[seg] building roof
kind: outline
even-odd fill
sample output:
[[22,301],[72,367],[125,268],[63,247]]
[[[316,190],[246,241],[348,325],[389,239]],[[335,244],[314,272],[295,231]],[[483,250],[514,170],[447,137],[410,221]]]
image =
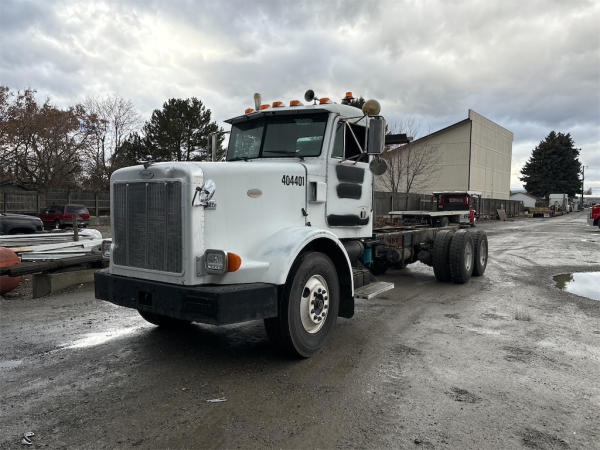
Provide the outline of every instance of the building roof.
[[515,195],[520,194],[527,196],[533,199],[539,200],[539,197],[537,197],[533,195],[526,192],[519,191],[517,192],[511,192],[510,195],[511,196]]

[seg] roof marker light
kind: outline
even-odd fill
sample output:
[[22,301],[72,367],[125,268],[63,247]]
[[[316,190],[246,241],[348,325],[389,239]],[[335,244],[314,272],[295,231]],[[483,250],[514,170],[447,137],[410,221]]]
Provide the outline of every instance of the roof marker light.
[[319,100],[320,105],[321,104],[327,104],[331,103],[330,98],[324,97]]
[[273,108],[278,107],[283,107],[284,105],[282,101],[274,101],[272,104],[272,106]]
[[270,105],[268,104],[263,104],[261,105],[260,106],[260,110],[264,110],[270,107]]
[[299,100],[292,100],[291,99],[290,104],[291,107],[296,106],[301,106],[304,104]]
[[255,111],[253,108],[248,108],[244,110],[245,114],[249,114]]
[[345,98],[349,99],[353,99],[353,96],[351,91],[348,91],[347,93],[346,91]]

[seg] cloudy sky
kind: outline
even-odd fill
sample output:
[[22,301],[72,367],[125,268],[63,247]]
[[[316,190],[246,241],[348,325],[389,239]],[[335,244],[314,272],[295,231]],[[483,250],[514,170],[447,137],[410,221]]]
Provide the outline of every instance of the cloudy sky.
[[0,0],[0,83],[16,90],[31,87],[60,105],[74,104],[89,96],[117,95],[132,100],[145,119],[169,97],[199,97],[212,111],[215,119],[220,122],[252,105],[252,93],[261,91],[264,101],[298,99],[308,87],[319,95],[340,98],[346,90],[381,101],[383,113],[391,124],[409,118],[417,120],[425,134],[466,118],[469,107],[514,132],[512,188],[520,188],[519,171],[537,143],[553,130],[571,133],[586,168],[586,186],[600,192],[600,1],[571,0],[567,1],[366,1],[264,1],[122,0],[113,2],[28,0]]

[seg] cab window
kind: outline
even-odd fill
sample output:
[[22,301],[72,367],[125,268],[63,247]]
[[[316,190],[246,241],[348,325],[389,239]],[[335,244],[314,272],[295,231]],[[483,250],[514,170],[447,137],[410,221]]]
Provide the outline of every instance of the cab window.
[[[344,126],[344,122],[338,122],[336,126],[335,133],[334,142],[332,150],[331,157],[357,160],[360,161],[364,161],[368,160],[368,154],[361,154],[361,146],[364,150],[365,142],[366,130],[364,126],[353,124],[348,124],[348,126]],[[360,143],[360,147],[357,143],[356,139]],[[345,143],[344,140],[344,130],[345,132]],[[356,138],[352,135],[352,130]]]

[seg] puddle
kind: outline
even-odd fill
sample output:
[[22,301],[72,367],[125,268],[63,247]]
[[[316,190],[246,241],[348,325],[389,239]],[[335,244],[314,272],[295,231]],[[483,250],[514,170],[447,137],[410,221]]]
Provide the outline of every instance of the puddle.
[[577,295],[595,300],[600,300],[600,272],[578,272],[574,273],[562,274],[553,277],[557,287],[560,289],[568,292]]
[[74,349],[85,348],[100,345],[114,339],[120,338],[138,331],[141,327],[131,327],[118,330],[105,332],[91,333],[87,334],[84,338],[79,339],[73,342],[62,345],[61,348]]
[[19,366],[24,362],[21,360],[2,360],[4,361],[0,361],[0,369],[7,369],[14,368]]

